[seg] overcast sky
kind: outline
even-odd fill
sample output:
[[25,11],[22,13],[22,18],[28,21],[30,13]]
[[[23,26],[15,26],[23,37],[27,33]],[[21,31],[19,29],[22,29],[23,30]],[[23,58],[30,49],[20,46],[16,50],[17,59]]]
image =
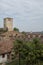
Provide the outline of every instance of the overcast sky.
[[3,27],[3,18],[7,17],[11,17],[14,18],[13,23],[13,27],[16,27],[20,29],[20,31],[43,31],[43,0],[0,0],[0,27]]

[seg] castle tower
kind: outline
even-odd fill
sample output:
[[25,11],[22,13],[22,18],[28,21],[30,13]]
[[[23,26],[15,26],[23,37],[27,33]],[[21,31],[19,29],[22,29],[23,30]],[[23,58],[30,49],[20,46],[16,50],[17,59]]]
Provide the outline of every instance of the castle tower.
[[4,29],[8,28],[8,31],[13,31],[13,18],[4,18]]

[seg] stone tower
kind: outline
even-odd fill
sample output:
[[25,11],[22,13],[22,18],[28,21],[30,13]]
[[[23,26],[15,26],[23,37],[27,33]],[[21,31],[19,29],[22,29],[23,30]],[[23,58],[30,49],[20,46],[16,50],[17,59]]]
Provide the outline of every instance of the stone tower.
[[6,29],[7,27],[8,31],[13,31],[13,18],[4,18],[4,29]]

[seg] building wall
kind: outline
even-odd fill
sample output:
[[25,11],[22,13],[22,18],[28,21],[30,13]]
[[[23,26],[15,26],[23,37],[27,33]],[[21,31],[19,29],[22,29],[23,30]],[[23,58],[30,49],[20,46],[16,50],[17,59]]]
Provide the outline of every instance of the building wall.
[[5,18],[4,21],[4,27],[5,29],[8,28],[8,31],[13,31],[13,18]]
[[4,59],[1,54],[0,56],[0,63],[6,62],[7,60],[7,55],[6,53]]

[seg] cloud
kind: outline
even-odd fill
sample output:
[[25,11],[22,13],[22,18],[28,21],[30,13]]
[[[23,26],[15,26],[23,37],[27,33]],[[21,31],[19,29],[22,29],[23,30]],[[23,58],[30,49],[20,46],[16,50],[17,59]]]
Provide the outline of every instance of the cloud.
[[25,30],[26,31],[39,31],[43,30],[43,0],[0,0],[0,18],[2,19],[6,17],[13,17],[15,22],[14,21],[14,25],[12,25],[18,27],[21,31]]

